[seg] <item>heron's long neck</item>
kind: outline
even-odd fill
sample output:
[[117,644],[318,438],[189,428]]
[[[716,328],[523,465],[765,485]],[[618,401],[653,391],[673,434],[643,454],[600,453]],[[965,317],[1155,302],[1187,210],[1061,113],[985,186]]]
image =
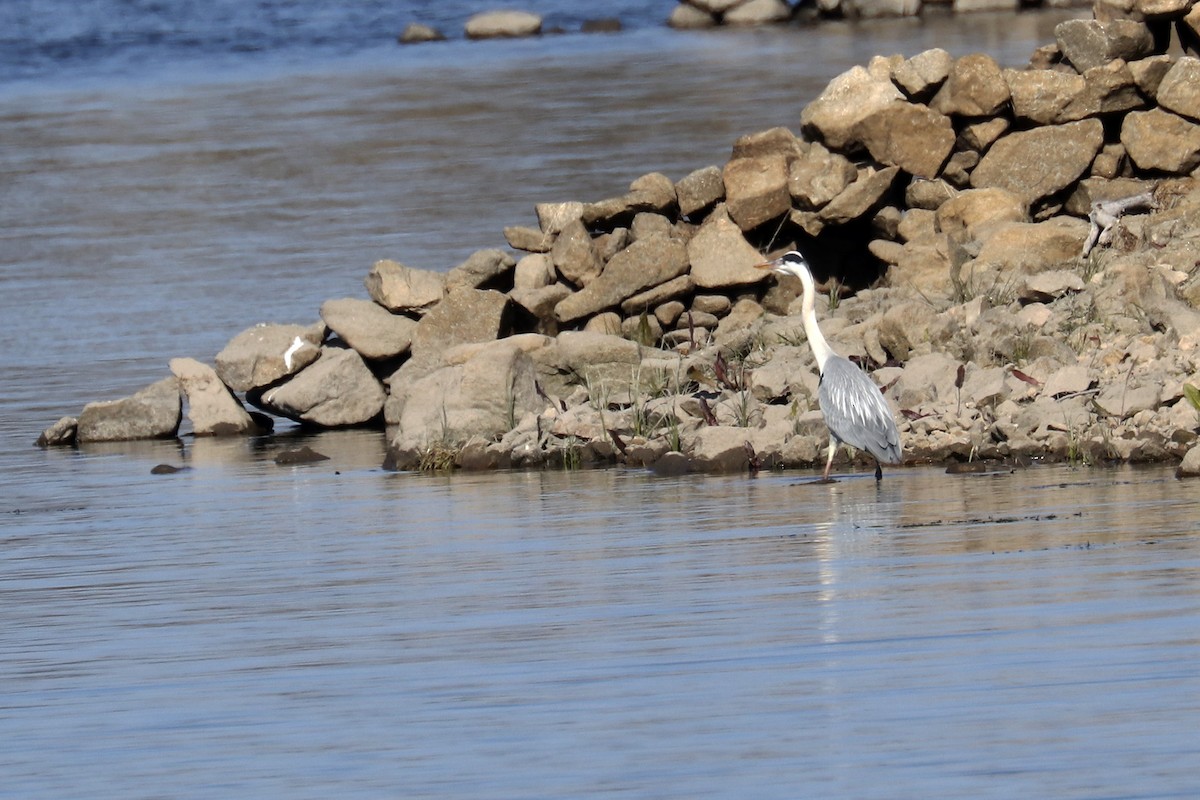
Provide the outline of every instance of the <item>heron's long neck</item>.
[[823,371],[826,363],[833,352],[822,333],[818,325],[815,312],[815,303],[816,293],[813,279],[807,270],[802,270],[800,276],[803,287],[802,315],[806,335],[818,366],[819,371]]

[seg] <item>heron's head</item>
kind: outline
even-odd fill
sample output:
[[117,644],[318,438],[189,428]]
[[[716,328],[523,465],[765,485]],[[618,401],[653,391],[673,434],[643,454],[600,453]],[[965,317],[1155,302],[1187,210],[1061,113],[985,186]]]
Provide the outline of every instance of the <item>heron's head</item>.
[[811,277],[811,271],[803,255],[797,251],[793,250],[776,259],[756,265],[760,269],[768,269],[775,273],[792,275],[798,277]]

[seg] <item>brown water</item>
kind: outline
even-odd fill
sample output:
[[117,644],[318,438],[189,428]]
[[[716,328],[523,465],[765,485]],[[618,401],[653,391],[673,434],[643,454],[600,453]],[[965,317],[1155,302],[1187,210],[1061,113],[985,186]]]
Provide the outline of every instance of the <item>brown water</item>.
[[[532,223],[534,201],[609,197],[652,169],[674,177],[725,158],[735,135],[798,120],[799,110],[834,74],[879,52],[984,49],[1013,64],[1049,38],[1055,17],[983,18],[698,36],[649,31],[619,37],[406,50],[302,68],[0,89],[0,305],[10,333],[0,369],[0,797],[657,797],[1188,798],[1200,796],[1200,530],[1196,488],[1162,470],[1038,468],[1008,475],[949,477],[928,467],[814,487],[801,475],[659,478],[637,471],[430,476],[382,473],[382,436],[364,431],[258,441],[154,443],[44,452],[29,446],[43,426],[90,400],[119,396],[165,374],[170,356],[209,358],[236,332],[259,321],[312,321],[322,299],[355,294],[374,258],[447,269],[477,247],[501,246],[503,225]],[[305,442],[332,457],[316,466],[276,467],[275,452]],[[171,477],[149,475],[161,461],[192,467]]]

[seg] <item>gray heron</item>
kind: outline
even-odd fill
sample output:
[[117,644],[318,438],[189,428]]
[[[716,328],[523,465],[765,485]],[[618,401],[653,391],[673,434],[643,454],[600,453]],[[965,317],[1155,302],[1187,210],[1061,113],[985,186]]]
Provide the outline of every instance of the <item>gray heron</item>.
[[834,352],[820,330],[815,313],[815,284],[809,267],[801,252],[791,251],[776,259],[757,266],[762,269],[798,277],[803,285],[802,314],[804,329],[820,373],[818,397],[819,405],[830,433],[829,452],[822,479],[827,482],[836,450],[841,443],[869,453],[876,459],[875,477],[878,482],[882,477],[881,463],[895,464],[901,462],[902,452],[899,433],[890,409],[879,387],[858,367],[848,359]]

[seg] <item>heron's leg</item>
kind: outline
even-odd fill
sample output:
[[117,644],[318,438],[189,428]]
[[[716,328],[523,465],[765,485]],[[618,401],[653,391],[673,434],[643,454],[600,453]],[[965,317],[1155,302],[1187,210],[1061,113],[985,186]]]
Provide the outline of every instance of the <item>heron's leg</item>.
[[823,481],[830,481],[829,477],[831,468],[838,444],[836,439],[831,434],[830,439],[827,460],[823,475]]
[[877,459],[876,465],[875,476],[876,482],[881,481],[882,477],[882,470],[880,462]]

